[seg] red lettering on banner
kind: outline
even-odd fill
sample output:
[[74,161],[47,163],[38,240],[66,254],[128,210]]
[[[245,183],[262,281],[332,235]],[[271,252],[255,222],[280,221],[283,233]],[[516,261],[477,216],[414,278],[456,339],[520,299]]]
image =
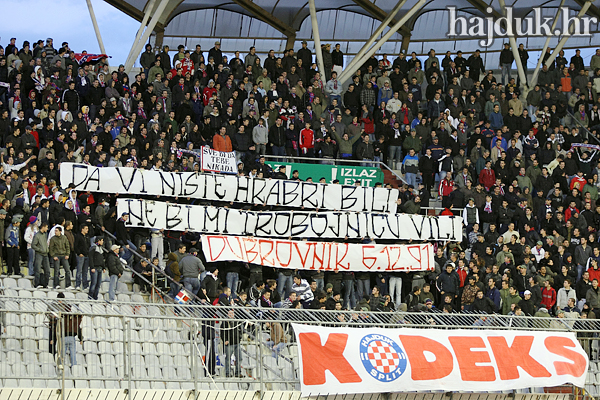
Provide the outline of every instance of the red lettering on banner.
[[[267,266],[273,266],[275,265],[274,260],[268,260],[267,257],[272,253],[274,248],[274,244],[272,240],[259,240],[258,243],[259,243],[260,265]],[[270,246],[268,251],[265,255],[262,245],[265,243]]]
[[234,251],[230,238],[226,237],[224,240],[232,254],[239,259],[244,259],[245,249],[245,242],[243,245],[239,237],[235,237],[235,243],[236,241],[239,247],[239,254]]
[[[275,246],[275,255],[281,267],[287,267],[290,265],[292,257],[292,243],[288,241],[276,241]],[[289,254],[289,258],[287,262],[286,263],[282,262],[279,256],[280,252],[280,245],[283,245],[289,247],[287,250]]]
[[[463,381],[496,381],[494,366],[480,366],[476,363],[491,363],[490,356],[483,340],[481,337],[454,337],[450,336],[449,340],[454,350],[456,356]],[[479,351],[472,351],[472,349],[482,349]]]
[[[377,261],[377,257],[368,257],[364,254],[366,250],[371,250],[375,248],[375,246],[369,245],[364,245],[361,247],[362,253],[362,263],[366,268],[371,269],[375,266],[375,264]],[[368,265],[364,262],[367,260],[372,260],[373,262],[371,266]]]
[[[317,269],[321,270],[324,269],[324,265],[326,248],[326,243],[317,243],[314,247],[314,255],[312,260],[312,264],[310,268],[312,270]],[[319,263],[320,261],[320,266],[315,267],[315,262]],[[318,252],[320,251],[317,250],[322,250],[320,253],[320,258]]]
[[[339,270],[338,266],[342,268],[343,269],[347,270],[351,267],[350,266],[348,262],[345,267],[343,264],[342,266],[341,261],[343,261],[346,256],[348,252],[348,244],[346,243],[338,243],[340,244],[336,244],[335,249],[336,247],[336,257],[335,270]],[[341,259],[339,258],[340,248],[341,248],[344,247],[345,251]]]
[[[395,267],[398,263],[402,254],[402,250],[401,247],[397,246],[387,246],[382,250],[387,254],[388,262],[388,266],[385,270],[400,271],[404,270],[407,268],[401,267],[396,269]],[[394,262],[392,264],[392,258],[390,255],[391,250],[395,250],[397,249],[398,250],[398,254]]]
[[348,334],[334,333],[329,334],[325,345],[321,345],[321,336],[317,333],[300,333],[298,337],[301,347],[303,366],[303,380],[305,385],[321,385],[326,383],[326,378],[325,371],[329,370],[340,383],[354,383],[363,381],[343,355],[348,338]]
[[[453,358],[452,354],[444,345],[437,341],[421,336],[416,336],[400,335],[399,337],[407,354],[411,367],[411,378],[414,380],[434,380],[443,378],[449,375],[453,369]],[[428,361],[424,352],[432,353],[435,357],[435,361]]]
[[547,349],[552,353],[566,358],[572,362],[555,361],[554,366],[558,375],[570,375],[575,377],[579,377],[586,373],[587,362],[585,357],[581,354],[570,349],[577,346],[572,340],[564,337],[550,336],[545,339],[544,343]]
[[531,347],[534,340],[534,336],[516,336],[510,347],[504,337],[499,337],[489,336],[488,340],[495,358],[501,380],[512,380],[520,377],[519,371],[517,367],[521,367],[524,371],[532,377],[550,377],[551,373],[530,355]]
[[[225,248],[225,246],[226,238],[222,236],[206,236],[207,240],[209,244],[208,248],[210,257],[210,262],[212,262],[216,261],[220,257],[223,252]],[[219,252],[216,256],[217,257],[213,256],[213,250],[214,246],[213,243],[216,239],[223,243],[223,246]]]
[[[422,252],[423,250],[421,245],[414,245],[410,246],[407,246],[407,252],[411,257],[417,261],[417,269],[419,269],[423,260],[422,259]],[[413,250],[416,250],[416,256],[413,252]],[[412,264],[408,267],[412,270]]]
[[[253,240],[244,240],[246,255],[249,263],[254,263],[257,258],[259,255],[258,251],[254,249],[257,247],[257,242]],[[252,244],[250,248],[249,249],[246,245],[248,243]]]
[[303,257],[299,247],[298,243],[294,243],[294,246],[302,264],[302,268],[305,269],[306,267],[306,262],[308,258],[308,256],[311,250],[311,248],[314,243],[306,243],[307,247],[307,249],[306,253]]

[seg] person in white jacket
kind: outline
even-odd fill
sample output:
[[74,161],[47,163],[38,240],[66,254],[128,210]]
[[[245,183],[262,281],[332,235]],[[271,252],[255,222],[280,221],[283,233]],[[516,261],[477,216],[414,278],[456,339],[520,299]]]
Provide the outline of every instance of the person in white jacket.
[[397,114],[400,109],[403,103],[399,100],[399,96],[398,92],[394,92],[393,97],[392,99],[388,100],[387,104],[386,105],[386,109],[391,113],[395,113]]
[[557,294],[557,300],[556,304],[557,308],[562,310],[568,306],[568,300],[571,298],[577,301],[576,295],[576,291],[571,288],[571,283],[569,279],[565,279],[563,284],[563,288],[560,288]]
[[32,247],[33,239],[35,235],[39,230],[39,225],[40,223],[37,217],[32,216],[29,218],[29,222],[24,234],[24,238],[27,244],[28,262],[28,267],[29,275],[32,276],[34,275],[34,268],[35,252]]

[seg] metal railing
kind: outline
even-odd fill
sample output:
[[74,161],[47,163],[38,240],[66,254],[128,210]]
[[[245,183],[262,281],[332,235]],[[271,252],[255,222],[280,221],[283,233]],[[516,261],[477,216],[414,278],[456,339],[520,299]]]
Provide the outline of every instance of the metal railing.
[[[291,326],[291,322],[342,327],[414,327],[432,329],[480,329],[573,331],[584,341],[584,348],[595,362],[598,358],[598,335],[600,324],[598,320],[522,317],[494,315],[397,312],[392,313],[228,307],[139,303],[102,302],[70,299],[16,298],[0,296],[0,315],[3,327],[0,337],[3,343],[0,353],[0,379],[5,387],[58,388],[64,396],[71,389],[101,388],[127,389],[130,396],[134,389],[237,390],[263,391],[270,390],[299,390],[297,347]],[[234,337],[239,340],[239,348],[233,348],[225,339]],[[57,347],[53,355],[51,339]]]
[[349,159],[335,159],[311,157],[278,156],[272,155],[263,155],[268,160],[278,161],[285,160],[285,162],[304,163],[308,162],[313,164],[316,163],[326,165],[334,165],[338,166],[351,164],[354,165],[361,166],[361,164],[369,164],[375,168],[386,169],[392,173],[396,178],[406,184],[408,184],[404,178],[399,175],[385,163],[380,161],[369,161]]
[[573,122],[574,123],[570,125],[572,126],[576,124],[579,129],[583,131],[584,135],[581,136],[584,136],[589,142],[591,137],[596,144],[600,144],[600,139],[590,132],[588,128],[583,125],[579,120],[577,120],[573,114],[567,110],[566,111],[567,114]]

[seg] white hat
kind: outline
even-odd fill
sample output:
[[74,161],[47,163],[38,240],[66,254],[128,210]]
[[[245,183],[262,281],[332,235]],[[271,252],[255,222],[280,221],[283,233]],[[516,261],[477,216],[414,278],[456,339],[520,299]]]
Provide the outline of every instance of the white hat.
[[529,290],[525,290],[524,295],[531,295],[531,292]]
[[113,251],[120,249],[120,246],[115,244],[111,246],[110,250]]

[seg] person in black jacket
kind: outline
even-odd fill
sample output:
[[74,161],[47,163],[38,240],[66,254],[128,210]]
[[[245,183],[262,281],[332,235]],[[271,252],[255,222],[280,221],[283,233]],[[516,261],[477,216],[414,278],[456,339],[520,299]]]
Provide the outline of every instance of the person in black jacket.
[[202,280],[200,289],[197,295],[201,298],[208,298],[211,304],[218,298],[218,291],[220,284],[220,280],[218,277],[219,270],[215,266],[215,268],[209,270],[204,279]]
[[520,300],[518,303],[518,305],[526,316],[534,316],[536,309],[535,305],[531,299],[532,296],[530,291],[528,290],[527,289],[524,293],[524,299]]
[[450,262],[445,266],[445,270],[437,277],[437,285],[441,295],[451,295],[454,301],[456,301],[456,298],[459,292],[459,284],[460,282],[458,274],[454,270],[454,263]]
[[287,140],[284,127],[282,124],[282,118],[278,117],[275,124],[269,130],[269,140],[273,155],[280,156],[285,156],[286,154],[285,146]]
[[88,255],[90,246],[90,239],[88,235],[89,229],[88,225],[85,224],[80,226],[80,232],[75,235],[74,240],[74,250],[76,257],[76,289],[81,289],[86,290],[88,287],[88,275],[89,259]]
[[102,278],[102,272],[105,268],[104,249],[103,250],[104,240],[104,236],[96,236],[94,243],[88,250],[88,256],[91,279],[88,295],[91,299],[97,300]]
[[118,280],[122,275],[124,271],[123,265],[119,257],[120,245],[112,245],[106,259],[106,266],[109,272],[110,277],[109,290],[109,301],[114,301]]
[[490,298],[486,297],[485,298],[482,290],[478,290],[472,306],[472,312],[478,313],[493,314],[495,311],[495,304]]
[[227,317],[232,320],[226,320],[222,322],[220,330],[224,348],[225,356],[225,369],[226,377],[230,377],[233,375],[231,374],[232,354],[235,358],[235,363],[233,376],[237,377],[241,377],[241,370],[240,366],[242,358],[240,348],[240,343],[242,335],[242,324],[238,321],[233,320],[235,316],[234,310],[229,310]]

